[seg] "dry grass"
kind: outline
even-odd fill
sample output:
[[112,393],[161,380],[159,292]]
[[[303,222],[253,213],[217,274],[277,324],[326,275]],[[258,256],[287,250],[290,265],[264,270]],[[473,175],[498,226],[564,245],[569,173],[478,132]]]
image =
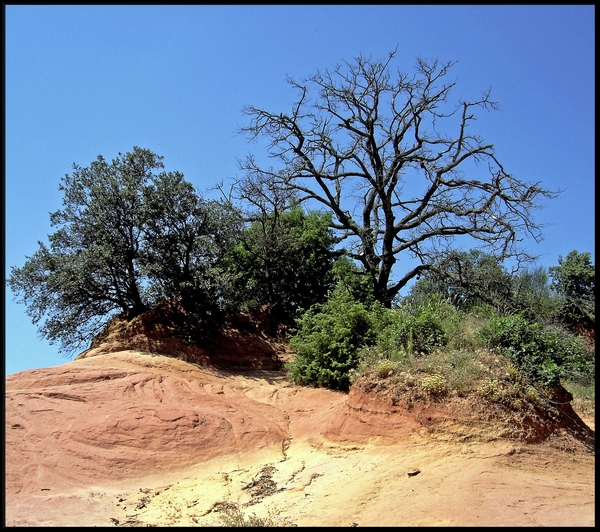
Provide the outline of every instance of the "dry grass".
[[[432,403],[438,403],[440,427],[446,422],[468,425],[490,425],[489,437],[504,437],[532,442],[543,440],[564,427],[569,415],[569,392],[574,393],[574,410],[580,409],[593,416],[593,389],[577,389],[574,384],[567,390],[561,388],[553,389],[527,381],[508,359],[483,348],[464,348],[452,350],[439,350],[429,354],[414,355],[401,361],[377,361],[376,357],[364,362],[355,376],[353,385],[364,392],[375,393],[392,404],[416,413]],[[589,433],[577,427],[577,432],[589,441]],[[427,424],[431,416],[427,414],[422,421]]]

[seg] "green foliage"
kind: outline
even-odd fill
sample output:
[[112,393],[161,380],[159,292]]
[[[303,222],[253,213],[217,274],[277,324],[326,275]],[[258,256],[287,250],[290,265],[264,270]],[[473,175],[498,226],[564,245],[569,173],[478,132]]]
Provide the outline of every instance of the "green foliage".
[[414,285],[405,299],[414,305],[427,300],[433,296],[438,296],[462,310],[468,311],[484,303],[489,304],[500,309],[504,309],[510,300],[511,284],[510,275],[501,264],[498,258],[494,256],[475,249],[468,252],[453,251],[441,257],[430,271],[426,271]]
[[551,386],[558,385],[562,376],[567,372],[575,372],[579,373],[593,371],[590,356],[579,338],[558,329],[544,326],[538,323],[531,323],[521,315],[512,316],[493,319],[479,331],[479,335],[489,349],[496,349],[508,356],[525,375],[529,380]]
[[55,244],[50,249],[40,241],[39,248],[26,262],[21,268],[12,267],[8,282],[13,292],[20,297],[19,302],[27,304],[27,313],[38,328],[39,333],[51,342],[61,341],[63,350],[76,347],[90,341],[100,330],[106,321],[101,319],[109,316],[120,306],[121,300],[116,301],[112,298],[115,287],[104,271],[98,273],[98,264],[110,259],[105,247],[99,246],[90,246],[77,254],[60,251]]
[[543,267],[538,267],[524,270],[512,276],[511,281],[511,297],[512,301],[510,306],[512,313],[522,313],[524,317],[531,321],[550,322],[558,312],[559,301],[555,294],[552,290],[549,281],[548,274]]
[[[447,339],[443,325],[445,318],[455,313],[450,305],[441,301],[439,297],[432,297],[411,308],[407,307],[401,307],[393,311],[390,328],[384,329],[383,334],[393,338],[393,343],[396,348],[400,348],[410,355],[422,353],[427,354],[440,347],[446,345]],[[386,337],[385,342],[390,341]]]
[[476,250],[465,252],[452,251],[437,262],[434,269],[423,274],[411,289],[407,297],[401,301],[405,304],[415,305],[433,296],[439,296],[462,311],[471,312],[478,308],[489,307],[503,316],[522,312],[529,320],[550,322],[556,313],[559,302],[548,281],[548,275],[543,267],[530,268],[511,274],[506,270],[495,256]]
[[[557,386],[564,378],[575,385],[587,386],[592,380],[595,372],[594,355],[581,338],[557,326],[532,323],[523,315],[503,317],[478,307],[465,313],[437,296],[420,302],[406,301],[397,309],[374,309],[371,313],[376,335],[375,340],[359,350],[359,364],[356,371],[352,373],[352,383],[365,375],[370,375],[383,386],[396,386],[407,391],[408,374],[421,383],[421,388],[431,394],[441,396],[452,391],[460,395],[475,391],[491,400],[504,403],[518,410],[519,401],[532,402],[538,388]],[[422,372],[427,380],[423,381]]]
[[228,258],[228,268],[232,276],[230,297],[236,304],[251,308],[265,305],[276,315],[277,320],[286,324],[292,324],[299,308],[308,308],[314,304],[323,302],[331,285],[328,275],[337,253],[333,251],[333,240],[329,227],[331,216],[313,212],[305,213],[299,206],[283,212],[269,212],[253,223],[243,232],[239,243],[231,249]]
[[59,341],[63,351],[71,352],[89,343],[111,317],[119,311],[129,316],[138,315],[164,298],[180,298],[192,315],[201,307],[214,308],[219,291],[214,288],[222,281],[216,271],[223,233],[229,232],[229,225],[222,223],[225,216],[214,217],[217,209],[198,198],[190,184],[185,182],[181,174],[158,172],[163,167],[162,158],[148,150],[135,147],[132,152],[118,155],[110,164],[101,155],[87,169],[74,164],[72,173],[61,180],[60,189],[63,193],[63,208],[50,215],[51,225],[58,229],[49,236],[49,246],[40,242],[38,251],[28,258],[22,268],[12,267],[8,283],[20,302],[25,304],[34,324],[42,323],[38,331],[52,343]]
[[35,324],[47,318],[39,332],[53,342],[60,339],[64,349],[90,340],[102,324],[102,319],[117,309],[137,314],[148,308],[137,265],[142,238],[142,230],[144,215],[143,188],[159,168],[163,167],[160,157],[146,150],[134,148],[134,152],[117,157],[110,165],[101,155],[87,169],[73,164],[73,174],[62,179],[60,189],[64,193],[62,209],[50,215],[51,225],[59,229],[49,237],[50,247],[40,242],[40,249],[20,268],[12,267],[8,283],[15,294],[21,295],[21,302],[25,303]]
[[455,309],[436,298],[426,302],[411,311],[407,309],[388,309],[375,302],[368,306],[356,300],[347,286],[339,284],[326,303],[311,308],[298,319],[298,329],[291,338],[290,346],[297,351],[296,358],[288,367],[292,380],[299,384],[315,384],[336,389],[347,389],[351,381],[351,373],[357,369],[359,362],[376,364],[378,373],[387,373],[414,354],[422,356],[446,344],[446,338],[443,325],[445,316],[455,314]]
[[560,317],[569,324],[587,323],[593,325],[595,321],[595,267],[591,260],[590,252],[580,253],[574,249],[564,258],[559,256],[559,266],[549,267],[549,272],[552,279],[552,287],[562,298],[561,305],[558,312]]
[[448,392],[448,388],[447,383],[445,379],[442,375],[436,374],[431,375],[421,379],[421,387],[429,394],[435,396],[440,396],[444,395]]
[[298,319],[298,327],[290,340],[290,345],[297,353],[295,359],[287,367],[291,380],[298,384],[307,385],[312,384],[340,390],[348,390],[350,383],[350,371],[356,368],[358,363],[358,351],[363,346],[372,344],[375,338],[372,315],[364,304],[355,300],[345,287],[337,287],[325,303],[313,306]]
[[335,260],[329,272],[328,277],[332,286],[341,286],[348,290],[354,299],[368,305],[375,303],[375,297],[371,280],[362,267],[360,267],[346,255],[344,254]]
[[193,321],[216,323],[220,317],[220,302],[223,297],[223,288],[227,273],[224,269],[223,258],[235,243],[241,226],[240,214],[228,204],[205,200],[198,196],[193,186],[184,180],[183,174],[177,173],[161,173],[144,191],[146,214],[144,229],[144,245],[140,252],[140,269],[147,276],[154,301],[159,302],[168,298],[177,298]]

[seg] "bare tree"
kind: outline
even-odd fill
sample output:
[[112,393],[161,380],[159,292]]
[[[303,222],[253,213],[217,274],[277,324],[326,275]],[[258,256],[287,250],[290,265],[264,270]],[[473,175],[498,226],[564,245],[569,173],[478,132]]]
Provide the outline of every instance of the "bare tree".
[[[298,82],[288,77],[288,83],[300,93],[289,114],[275,113],[249,106],[243,110],[252,119],[241,131],[252,139],[267,138],[269,155],[283,165],[279,169],[262,168],[251,155],[239,164],[250,180],[292,190],[300,201],[316,201],[334,213],[334,226],[352,257],[360,262],[371,279],[376,297],[388,306],[403,287],[421,272],[432,269],[444,253],[460,244],[459,239],[471,238],[471,247],[482,247],[502,260],[512,256],[523,261],[531,258],[519,245],[525,236],[541,240],[541,226],[534,222],[532,214],[540,198],[551,198],[557,195],[540,187],[539,183],[527,184],[508,174],[496,157],[493,145],[485,142],[470,131],[475,109],[497,110],[488,90],[479,100],[448,103],[449,93],[456,83],[444,81],[454,64],[419,59],[413,76],[399,72],[394,79],[389,72],[395,50],[382,62],[361,57]],[[392,270],[402,256],[407,259],[402,277],[392,277]],[[451,136],[441,129],[446,126],[455,132]]]

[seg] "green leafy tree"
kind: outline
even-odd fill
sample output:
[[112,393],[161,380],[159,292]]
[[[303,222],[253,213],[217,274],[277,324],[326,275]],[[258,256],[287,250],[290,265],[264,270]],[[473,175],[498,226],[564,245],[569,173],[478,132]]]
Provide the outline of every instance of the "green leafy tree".
[[466,252],[453,251],[447,254],[441,262],[434,265],[412,286],[408,296],[403,299],[404,304],[418,304],[437,294],[461,310],[468,311],[482,305],[488,305],[502,315],[521,313],[532,321],[551,321],[557,309],[557,299],[551,289],[546,271],[543,267],[527,268],[511,273],[500,263],[496,257],[478,250]]
[[19,268],[13,266],[7,281],[18,300],[26,305],[28,314],[39,328],[39,332],[52,343],[60,342],[61,351],[72,352],[90,342],[112,316],[119,312],[131,317],[138,315],[157,302],[157,293],[162,297],[178,297],[185,293],[189,284],[195,282],[205,236],[213,230],[204,217],[205,211],[180,173],[157,172],[164,167],[161,157],[146,149],[134,147],[133,151],[119,155],[110,164],[101,155],[86,168],[74,164],[72,173],[61,180],[60,189],[63,193],[63,208],[50,215],[51,225],[57,229],[49,237],[49,246],[39,241],[39,249]]
[[349,292],[355,300],[359,301],[366,305],[372,305],[375,301],[370,277],[356,262],[349,258],[347,254],[343,253],[340,257],[336,259],[328,275],[331,280],[331,287],[343,288]]
[[582,324],[593,327],[595,323],[595,267],[591,260],[591,256],[589,252],[580,253],[576,250],[572,250],[565,258],[559,255],[559,266],[549,267],[549,273],[552,278],[551,287],[561,296],[562,300],[559,315],[568,325]]
[[224,258],[237,241],[242,224],[240,213],[229,204],[215,201],[208,201],[198,196],[192,184],[186,181],[181,173],[162,173],[155,177],[150,185],[144,189],[146,216],[144,232],[144,248],[140,258],[141,269],[147,275],[154,299],[158,301],[168,298],[178,298],[188,314],[201,320],[217,318],[220,310],[227,273],[223,264]]
[[548,323],[552,321],[557,312],[559,301],[556,295],[551,288],[548,273],[545,268],[541,266],[527,269],[514,275],[511,280],[512,290],[511,296],[513,301],[512,306],[515,313],[520,312],[528,319],[533,322],[537,322]]
[[232,288],[236,299],[251,308],[262,306],[266,307],[275,321],[288,325],[292,324],[298,309],[305,309],[324,300],[331,285],[328,274],[338,253],[333,250],[334,241],[329,229],[330,217],[316,212],[307,213],[301,208],[296,206],[288,209],[261,213],[241,235],[239,243],[231,250],[228,268],[233,277]]
[[265,167],[251,156],[240,164],[249,178],[289,192],[302,202],[316,203],[332,213],[336,235],[345,245],[350,257],[360,263],[370,280],[375,298],[387,307],[407,284],[439,261],[440,251],[473,244],[493,254],[500,261],[509,257],[530,258],[520,244],[524,237],[541,238],[540,227],[532,217],[541,200],[556,196],[536,183],[527,183],[508,173],[497,157],[492,144],[484,141],[472,130],[477,110],[492,110],[498,108],[487,91],[479,98],[449,101],[456,81],[446,81],[454,64],[419,59],[413,74],[392,71],[393,51],[383,62],[361,57],[328,70],[318,72],[304,80],[287,80],[299,95],[289,111],[270,111],[250,106],[244,109],[251,122],[241,130],[252,139],[265,138],[270,157],[280,163],[280,168]]
[[405,303],[413,302],[417,305],[426,301],[433,296],[438,295],[461,310],[467,311],[477,306],[485,303],[503,311],[509,310],[511,305],[511,276],[501,264],[496,256],[477,250],[472,250],[468,252],[454,251],[448,253],[420,277],[411,289],[409,295],[405,298]]

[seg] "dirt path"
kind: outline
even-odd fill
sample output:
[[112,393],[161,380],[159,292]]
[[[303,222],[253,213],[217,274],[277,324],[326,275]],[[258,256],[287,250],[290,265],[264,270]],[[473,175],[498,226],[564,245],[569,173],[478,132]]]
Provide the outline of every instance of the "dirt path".
[[270,517],[273,523],[310,526],[595,526],[594,454],[570,441],[557,439],[533,446],[506,440],[489,442],[459,441],[441,432],[431,433],[409,416],[383,416],[349,408],[346,394],[291,386],[276,372],[257,372],[239,375],[203,370],[171,358],[126,352],[75,361],[56,368],[21,373],[7,378],[7,526],[209,526],[222,524],[223,510],[236,508],[246,516]]

